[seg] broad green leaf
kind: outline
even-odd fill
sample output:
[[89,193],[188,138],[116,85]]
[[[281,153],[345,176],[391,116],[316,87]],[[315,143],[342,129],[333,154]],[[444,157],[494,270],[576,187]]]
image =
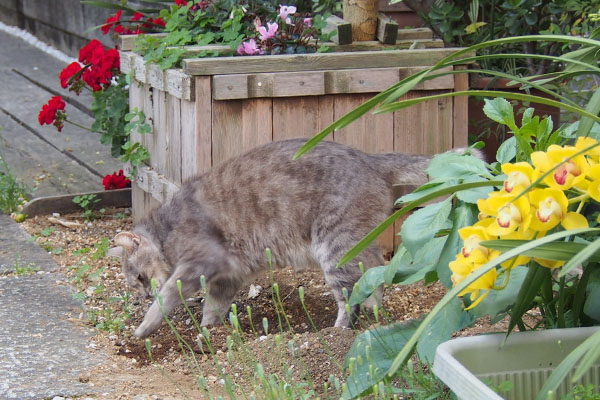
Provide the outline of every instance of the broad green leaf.
[[[510,273],[510,279],[507,286],[501,290],[492,290],[485,299],[470,311],[478,318],[489,315],[493,318],[499,314],[504,312],[515,303],[518,293],[526,277],[528,270],[527,266],[519,266],[512,269]],[[495,284],[499,287],[504,284],[505,276],[500,276]]]
[[513,136],[503,142],[499,147],[496,154],[496,158],[498,162],[502,164],[510,162],[514,160],[517,154],[517,143],[516,138]]
[[[477,204],[478,200],[488,198],[491,190],[487,187],[480,187],[471,189],[457,192],[457,198],[462,201],[466,203]],[[479,176],[467,176],[463,181],[464,183],[477,182],[482,182],[487,181],[487,179]]]
[[[559,261],[565,261],[573,259],[579,253],[589,248],[590,245],[584,243],[568,242],[554,242],[526,251],[521,255]],[[490,240],[480,242],[484,246],[495,250],[506,251],[517,247],[529,242],[526,240],[512,240],[505,239],[501,240]],[[595,251],[584,259],[577,258],[581,261],[574,263],[575,266],[588,259],[595,262],[600,262],[600,250],[592,248],[591,249]],[[565,272],[561,270],[560,277],[567,273],[570,269]]]
[[436,233],[442,229],[448,228],[451,226],[448,218],[452,209],[452,197],[441,202],[432,204],[416,211],[412,214],[403,222],[400,234],[402,238],[402,242],[409,252],[413,255],[428,242],[433,239]]
[[[600,114],[600,91],[596,90],[592,97],[587,104],[586,111],[590,112],[591,114],[598,115]],[[585,116],[581,118],[577,134],[577,136],[588,136],[594,122],[593,120]]]
[[460,329],[461,318],[463,313],[462,303],[458,298],[454,298],[431,322],[428,326],[426,331],[419,340],[416,349],[420,359],[429,363],[433,363],[436,349],[438,345],[450,339],[455,332]]
[[506,99],[502,98],[495,98],[492,100],[484,99],[485,104],[483,110],[486,116],[496,122],[507,126],[513,132],[518,133],[519,129],[515,122],[514,114],[512,106]]
[[537,395],[536,400],[548,400],[548,392],[556,392],[556,390],[567,376],[579,362],[582,358],[586,362],[581,362],[579,368],[576,370],[574,378],[580,377],[584,371],[588,369],[595,360],[587,355],[591,355],[595,356],[594,350],[600,349],[600,329],[573,350],[556,368],[545,382]]
[[[346,357],[345,368],[349,368],[353,364],[346,382],[348,390],[341,398],[346,399],[355,398],[364,394],[374,385],[383,379],[396,354],[414,333],[419,322],[413,320],[406,322],[398,323],[374,328],[359,335],[352,346]],[[351,362],[351,358],[356,361]]]
[[360,304],[364,301],[385,281],[384,275],[388,266],[379,266],[377,267],[369,268],[361,277],[357,282],[353,289],[348,303],[352,306]]
[[583,311],[585,314],[596,321],[600,321],[600,269],[597,268],[591,272],[590,277],[587,284],[586,291],[586,300],[584,304]]
[[588,228],[557,232],[536,240],[527,243],[517,248],[507,251],[481,267],[450,290],[436,305],[424,319],[410,339],[397,355],[387,374],[388,378],[394,376],[399,367],[405,363],[411,355],[418,340],[434,317],[454,298],[468,286],[494,268],[506,261],[526,251],[541,245],[563,238],[571,236],[576,236],[581,234],[600,231],[600,229],[594,228]]
[[482,176],[491,177],[484,161],[472,156],[467,156],[451,152],[439,154],[432,159],[427,170],[428,175],[435,179],[444,178],[452,178],[470,176]]
[[453,223],[452,228],[446,240],[438,261],[436,268],[438,278],[446,288],[451,288],[452,286],[451,276],[452,274],[449,268],[449,263],[455,259],[462,246],[462,240],[458,234],[458,230],[466,226],[470,226],[474,221],[474,216],[469,207],[465,205],[459,205],[458,207],[454,208],[450,217]]

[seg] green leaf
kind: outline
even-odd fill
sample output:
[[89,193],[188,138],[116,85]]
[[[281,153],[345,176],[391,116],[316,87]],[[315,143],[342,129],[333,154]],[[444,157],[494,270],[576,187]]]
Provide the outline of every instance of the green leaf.
[[590,277],[587,284],[586,291],[586,300],[584,304],[583,311],[585,314],[596,321],[600,321],[600,269],[597,268],[591,272]]
[[463,310],[461,301],[457,298],[453,298],[444,309],[433,318],[427,329],[418,342],[416,349],[420,359],[426,361],[431,364],[433,362],[436,350],[438,345],[450,339],[454,333],[459,329],[462,319]]
[[484,99],[485,104],[483,110],[486,116],[496,122],[504,125],[508,126],[510,130],[517,133],[519,129],[515,123],[513,108],[511,104],[507,100],[503,98],[496,98],[492,100]]
[[513,136],[503,142],[499,147],[496,154],[496,158],[498,162],[502,164],[512,162],[510,161],[514,160],[517,154],[517,143],[516,138]]
[[[600,115],[600,91],[596,90],[592,97],[589,101],[585,110],[594,115]],[[580,122],[578,131],[576,136],[588,136],[594,122],[591,118],[586,117],[582,117]]]
[[437,179],[446,177],[451,178],[470,176],[482,176],[491,177],[485,162],[476,157],[463,155],[451,152],[435,155],[426,171],[432,178]]
[[[457,198],[461,201],[472,204],[477,205],[478,200],[487,198],[491,190],[487,187],[478,187],[467,190],[457,192]],[[488,179],[478,176],[468,176],[463,179],[463,183],[478,182],[484,182]]]
[[[591,245],[585,243],[567,242],[559,241],[540,246],[525,252],[521,255],[546,259],[550,260],[563,261],[571,260],[581,252],[589,248]],[[512,240],[504,239],[502,240],[494,240],[482,241],[481,245],[495,250],[499,250],[503,252],[520,246],[528,242],[527,240]],[[573,264],[576,266],[588,259],[595,262],[600,262],[600,253],[598,249],[598,244],[594,247],[590,247],[592,251],[589,257],[586,252],[585,258],[578,258],[579,262]],[[559,276],[565,275],[570,269],[560,272]]]
[[438,203],[431,204],[421,209],[416,211],[405,220],[402,225],[401,232],[402,242],[407,249],[411,254],[415,255],[419,249],[423,247],[428,241],[432,240],[435,235],[439,230],[448,228],[451,226],[448,218],[452,209],[452,196],[447,199]]
[[346,382],[348,389],[343,395],[343,399],[355,398],[363,394],[385,377],[385,373],[391,366],[394,356],[405,344],[415,331],[418,321],[403,322],[374,328],[359,335],[356,339],[346,357],[345,368],[350,367],[351,359],[357,360],[352,363],[355,369],[351,370]]

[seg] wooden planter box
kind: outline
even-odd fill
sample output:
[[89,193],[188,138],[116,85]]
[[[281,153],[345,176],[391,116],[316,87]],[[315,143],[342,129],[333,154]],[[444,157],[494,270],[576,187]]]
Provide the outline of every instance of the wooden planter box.
[[[184,59],[183,69],[161,71],[156,65],[145,65],[142,57],[128,51],[121,51],[121,69],[124,73],[134,70],[135,81],[130,87],[130,108],[137,108],[145,113],[147,122],[151,122],[154,133],[136,137],[151,153],[149,167],[140,169],[132,191],[134,220],[138,220],[159,203],[169,199],[183,181],[206,171],[232,157],[256,146],[273,141],[291,138],[309,138],[351,110],[403,78],[432,64],[456,50],[436,48],[432,49],[325,53],[320,54]],[[462,96],[431,101],[391,114],[374,115],[369,113],[342,130],[335,132],[327,139],[347,144],[367,152],[403,152],[432,154],[467,144],[467,98]],[[409,98],[468,89],[467,74],[442,76],[419,86],[404,97]],[[382,239],[386,252],[394,249],[394,233],[391,229]]]

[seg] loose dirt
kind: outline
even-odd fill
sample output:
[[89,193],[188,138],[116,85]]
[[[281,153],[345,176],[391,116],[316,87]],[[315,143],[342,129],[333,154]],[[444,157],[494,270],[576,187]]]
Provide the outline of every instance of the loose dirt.
[[[266,273],[238,294],[235,301],[240,327],[236,332],[230,324],[210,327],[201,335],[194,322],[201,318],[201,298],[187,300],[190,312],[181,306],[171,318],[172,328],[165,323],[150,339],[151,356],[144,341],[133,337],[132,333],[142,320],[150,302],[129,292],[120,270],[119,261],[104,255],[117,232],[133,228],[129,209],[109,209],[100,218],[87,222],[78,213],[60,216],[62,220],[80,222],[80,226],[66,227],[42,215],[28,219],[22,224],[36,242],[52,254],[63,273],[68,276],[75,293],[86,304],[86,311],[75,318],[78,323],[97,326],[97,335],[91,339],[90,348],[106,353],[108,362],[81,375],[80,380],[96,386],[115,388],[106,397],[113,399],[184,399],[183,391],[190,398],[204,398],[195,379],[201,373],[213,393],[221,393],[223,389],[222,372],[217,366],[216,359],[226,375],[243,382],[253,376],[257,364],[261,363],[267,375],[271,372],[283,374],[290,373],[297,379],[311,380],[319,388],[333,376],[343,378],[340,368],[356,334],[355,330],[332,328],[338,309],[320,270],[296,272],[290,268]],[[439,283],[426,286],[418,283],[410,286],[386,288],[384,299],[384,308],[388,319],[396,321],[416,318],[430,311],[447,290]],[[506,328],[506,320],[492,327],[484,321],[463,333],[470,334]],[[305,291],[305,309],[297,292],[300,285]],[[277,295],[271,282],[276,282],[279,289]],[[361,321],[363,328],[368,324],[364,318]]]

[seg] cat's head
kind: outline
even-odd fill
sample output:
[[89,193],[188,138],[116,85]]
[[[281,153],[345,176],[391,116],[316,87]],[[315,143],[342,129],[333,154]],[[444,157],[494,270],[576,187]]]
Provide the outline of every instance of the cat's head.
[[121,232],[115,236],[115,240],[116,247],[110,248],[107,255],[120,258],[122,270],[128,285],[142,294],[148,296],[152,296],[151,280],[155,278],[159,290],[169,277],[171,272],[171,268],[160,248],[147,238],[142,235],[130,232]]

